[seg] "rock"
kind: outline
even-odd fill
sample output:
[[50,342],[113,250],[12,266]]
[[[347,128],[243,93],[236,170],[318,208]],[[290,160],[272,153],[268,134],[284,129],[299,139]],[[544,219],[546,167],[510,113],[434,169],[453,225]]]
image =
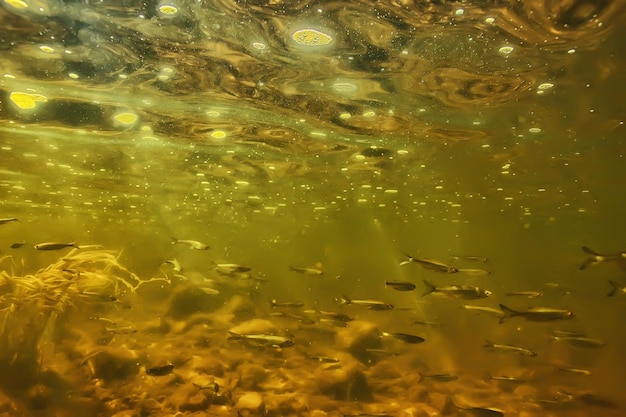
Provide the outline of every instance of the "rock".
[[320,391],[324,394],[341,401],[371,401],[373,398],[372,393],[365,376],[363,372],[354,368],[351,369],[342,367],[341,368],[330,370],[321,370],[317,372],[317,380]]
[[442,414],[448,414],[452,412],[455,408],[449,395],[442,394],[437,392],[429,392],[429,401],[428,403]]
[[35,384],[27,390],[26,395],[26,400],[29,406],[34,409],[39,410],[47,408],[50,404],[52,399],[53,394],[51,388],[45,385],[41,384]]
[[103,350],[88,359],[88,363],[93,377],[108,380],[125,379],[132,375],[138,374],[139,366],[136,359],[130,352],[124,351],[117,351]]
[[180,404],[179,409],[180,411],[185,412],[187,411],[192,412],[205,410],[210,404],[209,399],[205,393],[199,390],[194,394],[188,397]]
[[256,389],[258,385],[265,381],[267,377],[267,373],[265,368],[257,364],[249,363],[243,363],[237,367],[237,371],[239,375],[239,382],[238,386],[241,388],[251,390]]
[[237,401],[235,408],[242,410],[251,410],[255,411],[260,410],[263,405],[263,398],[259,393],[255,392],[248,392],[240,397]]
[[139,417],[140,415],[137,411],[133,410],[125,410],[114,414],[112,417]]
[[364,321],[352,321],[349,327],[339,330],[335,339],[336,344],[341,348],[348,351],[353,357],[366,364],[377,363],[381,357],[367,350],[369,349],[382,349],[381,333],[379,329],[372,323]]
[[175,319],[184,319],[195,313],[212,311],[219,307],[223,301],[222,299],[206,293],[199,288],[192,285],[186,285],[176,289],[171,299],[168,315]]
[[232,328],[228,331],[238,334],[272,334],[276,333],[277,329],[275,325],[271,322],[267,320],[255,318],[255,319],[250,320],[243,322]]

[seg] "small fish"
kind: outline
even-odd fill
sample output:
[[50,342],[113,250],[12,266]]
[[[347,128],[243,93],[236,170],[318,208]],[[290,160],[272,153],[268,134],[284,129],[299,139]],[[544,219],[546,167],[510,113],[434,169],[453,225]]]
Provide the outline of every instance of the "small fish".
[[496,308],[487,306],[465,305],[462,306],[465,310],[472,311],[479,313],[484,313],[498,317],[502,317],[504,313],[500,310]]
[[117,322],[109,318],[97,316],[91,316],[90,315],[89,320],[99,321],[103,322],[108,323],[113,326],[117,325]]
[[423,381],[427,379],[431,379],[440,382],[448,382],[453,381],[458,379],[458,376],[453,374],[446,373],[440,374],[425,374],[419,373],[417,374],[421,377],[418,383],[422,383]]
[[183,269],[181,265],[178,260],[174,258],[175,259],[166,260],[165,259],[164,264],[169,264],[173,266],[173,271],[179,273],[183,271]]
[[490,275],[491,271],[483,269],[460,268],[459,268],[457,273],[460,273],[473,276],[483,276]]
[[221,264],[216,264],[216,271],[224,275],[237,274],[248,272],[253,268],[231,263],[223,263]]
[[309,359],[315,360],[319,362],[326,363],[338,363],[339,361],[339,359],[333,357],[323,356],[309,356]]
[[287,338],[280,336],[261,334],[239,334],[229,331],[230,337],[228,337],[228,340],[244,340],[252,342],[259,345],[275,347],[280,348],[289,347],[294,345],[293,341]]
[[373,355],[380,356],[397,356],[400,355],[396,352],[385,349],[371,348],[366,348],[365,351]]
[[452,255],[452,259],[454,260],[467,261],[479,263],[484,263],[488,262],[488,258],[480,256],[460,256]]
[[355,319],[345,314],[341,313],[326,311],[319,311],[318,313],[324,317],[335,321],[346,322],[346,323],[354,320]]
[[410,282],[406,281],[385,281],[385,286],[387,287],[391,287],[396,290],[401,291],[411,291],[415,289],[416,285]]
[[504,314],[500,319],[500,323],[502,323],[506,320],[513,317],[522,317],[530,321],[537,321],[541,322],[559,320],[571,319],[574,317],[574,313],[568,310],[543,307],[532,307],[525,311],[516,311],[502,304],[498,304]]
[[37,250],[47,251],[50,250],[58,250],[63,249],[69,247],[79,248],[79,246],[74,243],[69,243],[49,242],[45,242],[47,243],[42,243],[34,245],[34,248]]
[[578,335],[574,336],[560,336],[552,335],[552,341],[556,342],[560,341],[564,341],[574,346],[589,348],[593,348],[602,347],[606,345],[602,340],[590,338]]
[[537,356],[537,353],[528,349],[520,347],[509,345],[496,344],[488,341],[483,347],[489,349],[499,351],[509,352],[516,353],[522,356],[533,357]]
[[428,326],[441,326],[441,323],[433,321],[421,321],[417,320],[419,321],[413,321],[413,324]]
[[626,294],[626,285],[622,285],[615,282],[616,281],[609,280],[609,284],[610,283],[612,287],[611,291],[606,296],[611,297],[617,295],[617,294],[624,295]]
[[587,247],[583,246],[582,249],[585,254],[589,255],[588,259],[584,261],[581,265],[579,269],[582,270],[586,269],[589,266],[594,265],[598,263],[611,262],[621,262],[626,261],[626,252],[620,252],[616,254],[603,255],[596,252],[592,250]]
[[485,380],[488,381],[492,380],[494,381],[519,384],[527,382],[526,380],[518,377],[504,376],[493,376],[487,373],[485,375]]
[[300,267],[288,266],[291,271],[306,275],[313,275],[318,276],[323,275],[323,271],[320,269],[316,267]]
[[275,299],[271,299],[271,307],[274,308],[279,307],[292,308],[296,308],[303,307],[304,303],[295,301],[284,301],[280,302]]
[[405,265],[411,263],[416,263],[426,269],[431,270],[435,272],[445,273],[450,274],[458,272],[458,269],[452,266],[447,265],[439,261],[434,260],[430,259],[421,259],[412,257],[411,255],[405,254],[408,260],[401,262],[400,266]]
[[172,244],[179,244],[187,246],[191,249],[198,250],[207,250],[211,247],[201,242],[193,240],[182,240],[172,237]]
[[576,395],[576,399],[588,405],[598,407],[610,409],[619,409],[620,405],[614,401],[610,399],[598,396],[592,393],[586,392],[588,393],[584,393]]
[[115,302],[119,300],[115,297],[116,296],[105,294],[103,294],[95,292],[85,291],[83,291],[79,293],[82,296],[90,299],[94,301],[105,302]]
[[119,334],[133,334],[137,332],[137,330],[134,326],[130,325],[126,326],[113,327],[105,326],[105,331],[106,333]]
[[10,245],[11,250],[12,249],[16,249],[20,248],[25,245],[25,242],[17,242]]
[[380,301],[374,300],[360,300],[358,299],[354,300],[342,294],[341,299],[341,304],[346,305],[358,305],[367,307],[372,310],[382,311],[383,310],[390,310],[395,307],[391,304]]
[[585,376],[589,376],[593,374],[590,370],[579,368],[570,367],[564,366],[566,367],[556,367],[557,371],[568,373],[581,375]]
[[153,367],[146,369],[146,374],[150,375],[151,376],[165,376],[169,374],[173,371],[174,367],[174,365],[170,363],[168,363],[168,364],[160,366]]
[[432,293],[441,293],[454,298],[473,299],[477,299],[489,297],[492,293],[488,290],[482,289],[478,287],[459,285],[452,285],[440,287],[437,287],[425,280],[423,281],[427,288],[422,297]]
[[500,409],[487,407],[461,407],[455,404],[456,407],[464,411],[465,413],[475,417],[500,417],[505,415],[504,411]]
[[385,336],[390,336],[402,341],[406,343],[415,344],[417,344],[425,342],[425,339],[419,336],[403,333],[389,333],[383,332],[382,335]]
[[268,315],[275,317],[282,317],[292,319],[304,324],[315,324],[315,321],[305,316],[291,313],[284,311],[276,311],[271,313]]
[[517,291],[515,292],[509,292],[504,295],[507,296],[518,296],[530,298],[534,298],[539,297],[543,295],[541,292],[535,291]]
[[0,225],[6,224],[12,222],[16,222],[20,221],[16,218],[12,217],[8,218],[0,218]]

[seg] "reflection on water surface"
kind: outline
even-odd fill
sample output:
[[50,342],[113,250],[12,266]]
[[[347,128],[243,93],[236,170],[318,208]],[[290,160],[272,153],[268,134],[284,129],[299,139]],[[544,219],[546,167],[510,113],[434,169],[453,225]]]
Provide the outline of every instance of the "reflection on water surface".
[[77,2],[4,0],[0,9],[0,257],[0,413],[9,416],[261,415],[344,416],[352,415],[409,416],[621,416],[624,412],[624,340],[618,318],[625,314],[624,240],[619,228],[624,210],[624,75],[623,66],[624,8],[619,1],[375,2]]

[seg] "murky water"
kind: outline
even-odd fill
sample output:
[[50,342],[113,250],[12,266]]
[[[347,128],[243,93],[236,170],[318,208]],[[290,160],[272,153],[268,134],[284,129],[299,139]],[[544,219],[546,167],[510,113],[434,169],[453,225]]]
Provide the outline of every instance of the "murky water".
[[[73,2],[3,0],[0,12],[0,416],[441,416],[625,416],[626,344],[622,322],[626,309],[622,190],[626,185],[624,123],[626,15],[621,1],[377,2]],[[580,250],[584,245],[608,257],[596,257]],[[509,306],[522,316],[503,316]],[[50,242],[69,245],[50,250]],[[407,254],[422,262],[405,263]]]

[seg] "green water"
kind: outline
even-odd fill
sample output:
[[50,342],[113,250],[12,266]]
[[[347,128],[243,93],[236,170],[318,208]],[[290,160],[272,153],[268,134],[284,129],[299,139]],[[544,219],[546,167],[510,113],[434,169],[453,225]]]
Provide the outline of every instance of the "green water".
[[[621,319],[626,313],[626,294],[608,297],[612,282],[624,286],[626,262],[601,262],[579,270],[586,257],[582,245],[606,255],[624,252],[623,223],[626,166],[624,162],[624,10],[621,2],[466,2],[460,3],[360,2],[149,2],[63,2],[3,1],[0,17],[0,218],[18,218],[0,225],[0,337],[0,416],[260,415],[291,416],[389,415],[394,416],[478,415],[535,416],[622,416],[626,411],[623,395],[626,341]],[[549,307],[573,311],[574,319],[536,322],[469,311],[463,305],[497,307],[501,303],[513,308]],[[465,300],[426,295],[424,279],[436,285],[478,286],[493,293],[485,299]],[[489,275],[441,274],[411,264],[399,266],[406,254],[464,268],[489,270]],[[293,347],[261,346],[229,338],[229,331],[285,337]],[[550,339],[554,330],[573,332],[603,342],[600,348],[581,347]],[[394,304],[391,312],[340,303],[342,296]],[[485,349],[487,342],[523,347],[538,353],[535,358]],[[228,277],[216,271],[216,263],[251,267],[247,273]],[[43,242],[75,243],[81,249],[35,250]],[[413,282],[416,290],[401,292],[384,285],[389,279]],[[412,345],[386,335],[399,332],[419,336],[426,342]],[[198,251],[172,242],[172,238],[200,241],[211,248]],[[355,319],[342,328],[322,312],[344,313]],[[272,300],[302,302],[302,308],[271,308]],[[76,256],[111,256],[107,262],[78,263]],[[420,380],[420,375],[453,374],[453,381]],[[523,378],[515,383],[484,380],[487,375]],[[514,291],[539,291],[537,298],[505,296]],[[317,268],[322,275],[298,274],[291,267]],[[172,363],[172,373],[153,375],[151,369]],[[465,255],[487,257],[485,264],[454,258]],[[335,357],[337,363],[318,362],[309,356]],[[589,371],[590,375],[558,371],[566,367]],[[165,262],[177,259],[182,271]]]

